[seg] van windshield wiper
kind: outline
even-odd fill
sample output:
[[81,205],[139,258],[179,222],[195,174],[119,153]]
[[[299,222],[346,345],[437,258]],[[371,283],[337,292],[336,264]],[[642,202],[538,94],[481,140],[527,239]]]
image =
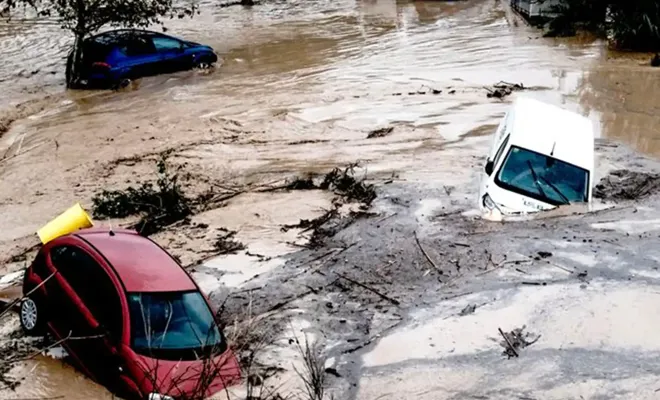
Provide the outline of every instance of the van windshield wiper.
[[543,177],[540,177],[541,181],[550,187],[561,197],[564,202],[564,206],[570,204],[570,201],[567,196],[566,196],[552,183],[547,180]]
[[538,176],[536,173],[530,160],[527,160],[527,163],[532,175],[535,184],[539,191],[539,192],[543,197],[548,198],[548,197],[543,190],[539,182],[538,181]]

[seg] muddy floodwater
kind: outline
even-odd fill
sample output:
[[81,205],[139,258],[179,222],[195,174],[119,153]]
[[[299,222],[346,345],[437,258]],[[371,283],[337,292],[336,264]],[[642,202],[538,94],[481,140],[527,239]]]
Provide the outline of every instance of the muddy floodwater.
[[[611,52],[603,42],[594,38],[546,39],[512,13],[504,1],[297,0],[274,1],[251,7],[219,7],[217,2],[203,1],[197,17],[166,22],[168,33],[212,46],[223,61],[212,71],[191,71],[137,80],[121,91],[64,91],[64,59],[71,39],[51,22],[0,22],[0,257],[3,275],[20,270],[31,256],[37,228],[79,200],[88,209],[93,195],[104,189],[122,189],[154,178],[159,157],[180,168],[187,195],[234,191],[233,197],[194,215],[189,225],[167,229],[153,237],[188,266],[199,284],[218,304],[229,292],[257,280],[280,279],[269,304],[303,299],[299,289],[310,285],[317,299],[295,303],[301,316],[337,309],[335,303],[354,309],[317,321],[300,317],[295,324],[299,332],[336,332],[325,337],[335,367],[346,379],[331,383],[344,398],[376,399],[397,398],[386,386],[408,380],[399,393],[418,398],[467,398],[462,395],[526,396],[542,385],[529,377],[489,395],[483,388],[505,380],[469,360],[474,349],[486,349],[493,341],[474,333],[465,344],[450,341],[481,326],[495,337],[499,321],[516,315],[515,324],[524,325],[527,317],[543,321],[534,328],[550,330],[550,324],[530,306],[523,312],[508,304],[486,316],[448,327],[456,317],[432,308],[439,303],[438,284],[458,283],[469,271],[492,265],[477,243],[502,258],[509,242],[493,233],[500,226],[473,221],[479,173],[494,129],[514,96],[526,94],[581,113],[594,120],[599,140],[596,182],[614,168],[658,167],[645,157],[660,156],[660,70],[648,66],[649,55]],[[266,192],[253,189],[307,174],[321,174],[359,161],[361,174],[377,185],[379,196],[371,211],[379,216],[359,221],[322,251],[342,251],[331,261],[337,270],[361,276],[359,265],[381,278],[406,307],[363,309],[365,298],[346,297],[328,281],[326,276],[308,269],[315,255],[299,251],[305,243],[298,229],[282,231],[281,227],[320,216],[330,207],[334,196],[326,191]],[[10,372],[13,377],[29,376],[14,390],[0,388],[1,398],[111,398],[107,392],[51,356],[36,356]],[[538,309],[555,296],[568,298],[559,306],[569,320],[580,320],[603,310],[600,294],[590,294],[585,311],[568,313],[582,292],[577,281],[568,289],[546,288],[531,295],[534,285],[526,285],[526,292],[507,294],[508,284],[468,282],[476,305],[490,301],[473,288],[486,286],[507,302],[532,297]],[[554,215],[548,224],[577,237],[581,229],[601,229],[609,236],[619,228],[612,216],[565,222]],[[618,333],[605,333],[620,318],[633,325],[626,313],[607,312],[607,323],[589,332],[591,349],[605,343],[613,348],[627,347]],[[209,258],[219,227],[233,231],[246,249],[220,258]],[[598,378],[587,383],[554,387],[556,399],[598,395]],[[487,87],[501,81],[521,83],[531,89],[501,100],[487,98]],[[414,234],[427,244],[447,275],[437,277],[414,243],[400,244]],[[622,303],[636,296],[657,304],[653,290],[632,286],[612,288]],[[558,355],[547,350],[541,366],[507,367],[506,374],[522,374],[525,368],[551,375]],[[614,362],[604,354],[584,353],[561,373],[573,374],[580,363]],[[536,220],[525,227],[521,238],[543,237],[548,227]],[[645,233],[657,230],[622,210],[616,216]],[[526,258],[543,249],[538,243],[512,246],[511,251]],[[400,353],[400,341],[428,340],[439,329],[445,335]],[[417,369],[425,367],[447,378],[433,387],[422,387],[430,378]],[[655,351],[657,347],[638,331],[632,345]],[[605,268],[606,260],[583,256],[581,267]],[[565,244],[561,263],[572,263],[580,250]],[[545,267],[537,281],[557,279],[557,268]],[[568,345],[558,339],[533,345],[546,350]],[[376,343],[382,334],[410,322],[405,331]],[[291,373],[290,357],[276,354],[272,358]],[[625,385],[611,390],[633,390],[638,382],[626,374]],[[372,130],[393,127],[385,137],[366,138]],[[639,275],[657,279],[653,267],[640,267]],[[599,251],[614,260],[621,254],[614,247]],[[551,331],[568,338],[569,322]],[[255,310],[268,312],[264,298],[255,300]],[[558,247],[568,233],[546,239]],[[652,330],[657,317],[653,308],[653,317],[643,329]],[[651,220],[653,203],[641,212]],[[413,277],[402,273],[414,267],[420,272]],[[480,354],[486,364],[499,357]],[[450,303],[451,313],[466,304]],[[14,319],[4,329],[9,332],[17,327]],[[607,282],[591,286],[610,290]],[[515,228],[508,225],[505,231],[515,236]],[[8,282],[5,295],[16,289]],[[284,374],[282,386],[294,375]],[[463,393],[456,388],[469,381]],[[460,236],[469,231],[480,237]]]

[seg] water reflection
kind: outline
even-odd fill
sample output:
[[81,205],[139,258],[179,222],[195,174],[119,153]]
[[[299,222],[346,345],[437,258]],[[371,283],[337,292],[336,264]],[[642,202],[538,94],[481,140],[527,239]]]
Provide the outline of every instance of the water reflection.
[[598,113],[602,124],[602,132],[603,136],[628,144],[640,151],[660,157],[660,75],[657,69],[642,65],[642,61],[648,61],[647,57],[643,59],[626,59],[616,58],[602,61],[594,66],[585,73],[581,82],[579,99],[582,104]]

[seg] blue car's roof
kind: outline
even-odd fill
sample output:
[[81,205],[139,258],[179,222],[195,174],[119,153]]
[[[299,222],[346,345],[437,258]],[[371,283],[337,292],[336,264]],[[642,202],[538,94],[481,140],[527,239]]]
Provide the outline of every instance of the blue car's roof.
[[165,37],[186,42],[188,41],[161,33],[152,31],[135,29],[117,29],[119,30],[106,31],[90,37],[84,41],[88,41],[106,45],[111,45],[118,41],[130,36],[143,37],[152,37],[154,36]]

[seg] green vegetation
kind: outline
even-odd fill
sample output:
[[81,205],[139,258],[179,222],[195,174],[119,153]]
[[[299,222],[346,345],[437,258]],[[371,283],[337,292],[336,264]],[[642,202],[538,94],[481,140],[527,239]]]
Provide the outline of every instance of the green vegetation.
[[159,231],[170,224],[180,221],[192,214],[191,201],[183,193],[178,181],[178,171],[171,173],[168,169],[165,159],[160,159],[157,164],[158,176],[155,187],[150,181],[136,188],[130,187],[124,190],[104,190],[93,197],[93,216],[98,219],[111,218],[123,218],[134,215],[141,215],[141,220],[132,227],[143,235],[148,236]]
[[616,48],[629,50],[644,51],[660,51],[660,2],[653,0],[593,0],[589,1],[579,0],[562,0],[563,4],[556,6],[553,11],[559,16],[550,21],[548,36],[570,36],[575,34],[577,30],[585,30],[597,33],[610,38]]

